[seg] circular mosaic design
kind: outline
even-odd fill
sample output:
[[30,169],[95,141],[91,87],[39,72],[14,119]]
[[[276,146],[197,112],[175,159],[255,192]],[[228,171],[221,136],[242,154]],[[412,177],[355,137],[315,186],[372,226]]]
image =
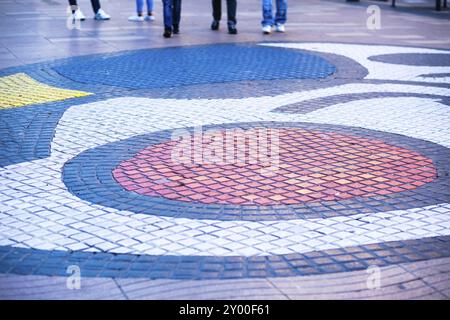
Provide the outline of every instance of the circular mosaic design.
[[[131,121],[119,126],[120,119],[136,115],[145,120],[144,110],[152,105],[137,106],[126,103],[136,96],[169,99],[214,99],[256,97],[272,97],[286,102],[281,93],[303,94],[302,91],[329,88],[330,95],[293,104],[298,112],[305,113],[347,101],[393,96],[440,98],[434,89],[411,93],[406,86],[396,86],[392,92],[370,92],[379,81],[360,81],[371,72],[353,60],[330,54],[316,54],[330,62],[332,67],[300,51],[276,48],[258,52],[254,45],[222,45],[217,48],[200,47],[183,48],[155,50],[163,59],[149,66],[141,59],[152,58],[148,50],[65,59],[11,69],[2,74],[25,72],[37,80],[59,87],[93,92],[93,96],[2,112],[2,118],[13,130],[5,135],[4,145],[14,147],[4,149],[0,164],[24,162],[25,168],[14,166],[5,170],[2,194],[23,200],[23,208],[4,223],[10,225],[9,234],[15,243],[0,246],[0,272],[6,273],[56,275],[67,276],[67,267],[75,264],[81,267],[83,276],[189,279],[211,279],[292,276],[358,270],[373,265],[379,266],[449,256],[449,236],[439,236],[445,222],[449,199],[450,151],[441,145],[404,136],[350,127],[305,123],[237,123],[206,127],[220,131],[232,128],[248,129],[262,127],[297,132],[317,132],[321,136],[341,136],[383,144],[389,148],[401,150],[401,159],[416,154],[427,163],[421,167],[418,159],[411,162],[416,172],[405,170],[411,181],[389,181],[398,184],[377,194],[355,195],[349,190],[338,190],[334,199],[318,198],[290,204],[281,199],[273,199],[267,204],[244,202],[236,204],[219,199],[169,199],[177,185],[167,185],[171,176],[149,181],[167,189],[159,194],[147,195],[126,188],[131,183],[140,184],[139,178],[120,181],[115,174],[123,164],[133,164],[137,171],[148,169],[148,160],[156,155],[143,153],[169,144],[172,130],[159,131],[119,141],[130,132],[118,130],[139,125]],[[422,137],[446,145],[445,128],[437,119],[443,118],[443,111],[436,112],[430,107],[432,135],[428,135],[410,131],[410,126],[419,116],[411,118],[407,112],[392,112],[381,104],[376,108],[384,117],[382,126],[371,126],[369,121],[344,123]],[[134,232],[120,233],[113,224],[127,225],[111,208],[130,211],[117,213],[149,224],[157,221],[158,231],[146,231],[150,237],[160,231],[171,232],[166,236],[159,234],[158,240],[168,239],[187,246],[190,250],[180,252],[161,241],[142,240],[140,244],[154,244],[167,251],[135,247]],[[192,227],[210,237],[217,235],[210,229],[233,232],[233,242],[224,246],[234,256],[223,256],[223,251],[190,244],[196,233],[182,239],[183,227]],[[310,252],[286,243],[292,234],[304,235],[303,229],[291,227],[320,223],[322,219],[307,221],[284,221],[290,219],[324,218],[357,214],[345,219],[324,219],[324,224],[335,221],[331,231],[317,231],[315,226],[307,229],[318,233],[309,240],[295,240],[300,244],[307,241]],[[74,136],[80,147],[86,142],[116,141],[84,152],[65,164],[62,174],[64,182],[75,198],[60,188],[59,172],[62,163],[75,149],[70,148]],[[170,110],[170,116],[153,126],[147,120],[143,132],[189,123],[183,109],[179,114]],[[77,232],[63,234],[51,224],[28,219],[30,215],[52,214],[53,210],[69,219],[58,219],[58,223]],[[226,114],[210,116],[197,113],[191,123],[242,121]],[[255,245],[255,229],[276,238],[277,250]],[[347,231],[355,235],[339,235],[342,228],[365,223],[370,227],[374,218],[379,218],[384,228],[373,230],[356,227]],[[398,226],[406,240],[386,242],[391,226]],[[98,109],[72,108],[76,104],[104,101]],[[108,127],[109,112],[119,104],[127,106],[114,115],[114,126]],[[347,51],[377,55],[379,50],[356,46]],[[17,233],[16,226],[37,228],[36,235],[29,241],[29,232]],[[235,244],[243,244],[247,249],[262,248],[263,256],[237,249]],[[262,57],[256,70],[251,68],[259,62],[245,57],[245,47],[252,48],[246,54]],[[263,167],[257,165],[251,169],[244,165],[243,175],[252,175]],[[261,223],[227,222],[215,220],[267,220]],[[215,63],[226,69],[202,71]],[[371,160],[369,155],[358,164],[360,170]],[[359,89],[352,94],[348,83],[358,83]],[[222,179],[207,172],[204,181]],[[234,225],[256,225],[251,229],[235,229]],[[321,241],[334,245],[335,249],[324,250]],[[443,63],[441,57],[428,55],[436,60],[428,65]],[[276,193],[277,188],[270,188],[268,192],[285,197],[289,193]],[[253,120],[264,118],[255,107]],[[16,137],[28,138],[17,148]],[[290,61],[279,61],[270,54],[283,56]],[[292,166],[308,166],[296,158]],[[202,186],[196,186],[197,197],[203,196]],[[132,221],[132,230],[146,230]],[[436,71],[422,76],[444,77]],[[113,101],[108,99],[125,96],[130,100]],[[435,173],[434,177],[421,175],[422,170]],[[174,167],[159,168],[152,162],[157,173]],[[59,146],[49,154],[52,140]],[[243,168],[232,165],[230,175]],[[159,64],[169,66],[163,71],[155,69]],[[262,243],[269,246],[274,240],[265,238]],[[59,249],[48,246],[53,238]],[[169,221],[176,221],[176,227],[166,227]],[[324,191],[312,190],[311,194],[324,195]],[[215,242],[205,237],[203,246]],[[148,218],[131,212],[156,215]],[[116,235],[126,235],[125,241],[117,240]],[[363,154],[368,149],[354,144]],[[243,199],[243,194],[233,194],[234,199]],[[134,161],[141,155],[145,156],[142,163]],[[90,133],[86,125],[100,130]],[[339,121],[340,117],[326,117],[319,120],[331,119]],[[67,108],[66,119],[58,120]],[[222,191],[223,182],[219,181],[217,191]],[[195,224],[208,224],[208,228],[196,227]],[[86,224],[103,229],[86,229]],[[425,125],[420,130],[426,133],[430,128]],[[401,217],[399,225],[391,217]],[[360,181],[373,182],[374,178],[370,177]],[[127,88],[149,88],[144,90],[127,90]],[[435,128],[439,128],[439,137],[434,136]],[[228,178],[223,171],[218,171],[222,178]],[[55,201],[65,205],[54,208]],[[320,151],[315,160],[322,162]],[[370,241],[357,239],[367,235]],[[385,118],[396,123],[384,124]],[[34,163],[35,157],[46,158]],[[297,58],[289,57],[285,53],[295,54]],[[164,217],[176,217],[189,219],[168,219]],[[198,222],[194,219],[216,219]],[[211,171],[224,168],[211,166]],[[251,189],[246,182],[244,192]],[[348,247],[353,239],[356,246]],[[226,61],[231,52],[234,58]],[[288,172],[298,176],[297,170]],[[29,174],[21,186],[23,176]],[[45,231],[49,236],[40,237]],[[21,198],[18,193],[28,194]]]
[[297,79],[315,79],[324,78],[332,74],[336,71],[335,67],[319,56],[287,49],[238,44],[223,44],[223,45],[171,48],[152,50],[143,50],[103,56],[95,56],[81,57],[53,67],[59,74],[76,82],[96,85],[98,84],[135,89],[176,87],[203,84],[224,83],[238,81]]
[[174,143],[171,139],[172,130],[157,132],[109,144],[83,152],[64,166],[63,179],[71,192],[83,199],[106,206],[148,214],[199,219],[238,220],[271,220],[324,217],[411,208],[445,202],[447,196],[440,192],[449,188],[448,161],[441,160],[450,158],[450,150],[438,145],[407,137],[368,130],[337,126],[295,123],[246,123],[204,127],[205,131],[212,129],[222,132],[238,128],[244,130],[259,128],[272,128],[279,132],[280,159],[278,171],[273,175],[261,174],[261,165],[172,165],[171,152]]
[[[235,132],[223,130],[212,133],[220,143],[219,148],[220,154],[215,160],[204,163],[204,153],[210,150],[212,142],[205,134],[200,135],[199,147],[192,138],[186,144],[190,153],[185,159],[185,164],[173,161],[172,156],[181,142],[175,141],[165,142],[147,147],[131,158],[122,162],[113,172],[113,176],[124,189],[143,195],[188,202],[247,205],[287,205],[313,201],[334,201],[352,198],[357,196],[366,197],[391,194],[416,188],[432,181],[436,178],[436,172],[432,160],[416,152],[387,144],[380,140],[328,132],[314,131],[297,128],[283,128],[267,131],[264,128]],[[235,150],[241,148],[241,160],[238,164]],[[229,162],[226,158],[227,148],[233,152]],[[271,136],[280,142],[272,148]],[[269,151],[276,151],[278,156],[272,155]],[[193,163],[200,155],[199,164]],[[198,155],[194,155],[194,150],[198,151]]]

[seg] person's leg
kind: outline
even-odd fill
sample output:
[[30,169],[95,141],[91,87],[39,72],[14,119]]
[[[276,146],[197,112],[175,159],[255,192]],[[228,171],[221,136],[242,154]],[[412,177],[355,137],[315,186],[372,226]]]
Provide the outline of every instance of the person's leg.
[[173,0],[173,33],[175,34],[179,34],[179,28],[181,17],[181,10],[182,0]]
[[235,0],[227,0],[227,7],[228,23],[232,22],[230,23],[236,24],[237,22],[236,17],[237,5],[237,1]]
[[86,20],[85,19],[85,17],[78,6],[77,1],[78,0],[69,0],[69,3],[72,15],[72,19],[82,21]]
[[278,24],[285,24],[287,20],[287,0],[276,0],[277,10],[275,19],[275,23]]
[[163,37],[168,38],[172,37],[172,33],[173,17],[172,18],[173,12],[173,0],[162,0],[163,6],[163,12],[164,28],[164,32]]
[[144,7],[144,0],[136,0],[136,8],[137,14],[138,16],[142,16],[143,15]]
[[173,3],[173,26],[179,26],[181,18],[181,12],[182,0],[174,0]]
[[222,0],[212,0],[213,15],[213,19],[216,21],[220,21],[221,19],[221,15],[222,11],[221,4]]
[[147,5],[147,11],[148,15],[152,15],[153,14],[154,6],[154,0],[148,0],[146,1]]
[[262,25],[265,26],[270,26],[274,25],[274,22],[272,10],[272,0],[262,0],[262,6],[263,16]]
[[75,12],[78,8],[77,0],[69,0],[69,4],[71,8],[72,12],[72,13],[76,13]]
[[102,9],[100,4],[100,0],[91,0],[92,7],[95,15],[94,18],[96,20],[109,20],[111,17]]
[[143,22],[144,20],[144,0],[136,0],[136,10],[137,14],[129,17],[128,20],[130,21],[139,22]]
[[227,0],[227,6],[228,26],[228,33],[233,35],[237,34],[236,23],[236,19],[237,1],[235,0]]
[[101,7],[100,2],[99,0],[91,0],[92,7],[94,12],[95,15]]
[[136,0],[136,9],[137,15],[130,16],[128,19],[129,21],[140,22],[144,21],[144,0]]
[[173,24],[172,15],[173,14],[172,9],[173,6],[172,5],[173,0],[162,0],[163,4],[163,14],[164,26],[165,28],[169,28],[171,29]]

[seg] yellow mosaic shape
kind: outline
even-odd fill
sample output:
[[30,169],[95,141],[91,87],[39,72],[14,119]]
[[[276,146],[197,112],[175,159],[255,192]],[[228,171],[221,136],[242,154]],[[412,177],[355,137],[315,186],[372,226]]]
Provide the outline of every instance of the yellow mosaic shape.
[[57,88],[37,81],[24,73],[18,73],[0,78],[0,110],[10,108],[20,107],[28,105],[35,104],[57,101],[73,98],[86,96],[93,94],[87,92],[72,90]]

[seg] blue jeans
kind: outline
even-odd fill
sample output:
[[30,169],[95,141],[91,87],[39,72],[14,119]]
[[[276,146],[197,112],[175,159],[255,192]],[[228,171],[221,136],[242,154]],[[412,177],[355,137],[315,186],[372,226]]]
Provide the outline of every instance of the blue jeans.
[[263,18],[262,25],[264,26],[268,26],[266,25],[272,26],[275,24],[285,24],[287,20],[287,0],[275,0],[276,2],[276,14],[274,19],[273,15],[272,4],[272,0],[262,0],[263,6],[262,4],[263,10]]
[[[144,11],[144,0],[136,0],[137,13],[140,14],[142,14]],[[147,6],[147,12],[149,13],[153,12],[154,2],[153,0],[146,0]]]
[[163,6],[164,24],[165,28],[171,28],[175,25],[179,25],[181,17],[181,0],[162,0],[163,4]]

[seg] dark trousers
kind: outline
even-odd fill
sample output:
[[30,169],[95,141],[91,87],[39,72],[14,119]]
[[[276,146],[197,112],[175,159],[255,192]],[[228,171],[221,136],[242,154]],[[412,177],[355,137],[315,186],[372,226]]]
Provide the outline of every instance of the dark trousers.
[[[236,0],[226,0],[227,4],[227,9],[228,23],[232,22],[232,23],[236,24],[236,20],[237,2]],[[214,21],[215,20],[219,21],[221,20],[222,10],[222,0],[212,0],[213,14]]]
[[176,25],[177,27],[180,23],[181,17],[181,8],[182,0],[162,0],[163,4],[163,6],[164,24],[165,28],[171,28]]
[[[100,5],[100,1],[98,0],[91,0],[92,7],[95,14],[97,13],[101,6]],[[70,6],[74,6],[78,6],[77,4],[77,0],[69,0],[69,2]],[[73,7],[72,8],[72,11],[74,11],[76,10],[73,10]]]

